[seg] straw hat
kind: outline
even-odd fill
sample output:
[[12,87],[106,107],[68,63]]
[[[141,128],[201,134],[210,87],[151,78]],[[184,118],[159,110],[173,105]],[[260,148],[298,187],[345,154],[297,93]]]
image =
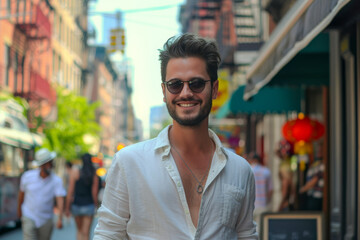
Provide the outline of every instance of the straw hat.
[[48,162],[52,160],[56,157],[56,153],[55,152],[51,152],[47,149],[45,148],[43,148],[39,150],[35,153],[35,162],[36,166],[41,166]]

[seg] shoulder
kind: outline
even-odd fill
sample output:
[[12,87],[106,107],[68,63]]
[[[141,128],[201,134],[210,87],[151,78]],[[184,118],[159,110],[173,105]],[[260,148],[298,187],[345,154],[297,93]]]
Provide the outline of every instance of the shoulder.
[[221,177],[224,181],[226,183],[236,187],[236,188],[241,189],[247,192],[252,194],[254,192],[255,180],[254,173],[250,165],[247,160],[237,154],[230,151],[226,151],[227,157],[227,161],[222,173],[221,172]]
[[269,168],[265,166],[262,166],[263,175],[269,180],[271,179],[271,172]]
[[229,149],[224,148],[225,153],[228,157],[228,162],[230,162],[230,164],[235,165],[246,168],[250,170],[251,170],[251,167],[247,160],[237,154],[233,152],[228,150]]
[[113,161],[117,162],[122,161],[129,161],[130,159],[135,160],[137,160],[144,156],[149,155],[153,152],[155,151],[156,140],[155,139],[152,139],[144,141],[134,144],[125,147],[119,151],[114,155]]
[[56,183],[56,184],[60,184],[58,183],[62,184],[62,180],[59,176],[54,173],[52,173],[51,176],[52,181]]
[[21,177],[23,179],[29,178],[35,176],[37,172],[38,174],[39,172],[39,170],[37,169],[30,169],[32,170],[28,170],[23,173]]
[[250,175],[248,174],[252,175],[253,173],[251,166],[248,162],[247,160],[235,153],[226,149],[225,148],[225,153],[227,156],[227,165],[226,163],[227,168],[233,170],[231,171],[236,173],[234,174]]

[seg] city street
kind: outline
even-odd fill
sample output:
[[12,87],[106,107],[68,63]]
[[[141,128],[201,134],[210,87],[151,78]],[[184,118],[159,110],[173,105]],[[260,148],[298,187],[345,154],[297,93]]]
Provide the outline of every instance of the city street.
[[[73,218],[67,219],[65,218],[63,223],[64,225],[63,229],[54,229],[51,240],[62,240],[66,239],[67,240],[76,239],[76,230],[75,223]],[[21,228],[17,228],[17,229],[12,230],[5,232],[7,233],[1,233],[0,231],[0,239],[3,240],[17,240],[22,239],[22,232]],[[94,222],[93,222],[90,235],[90,239],[92,239],[94,229],[97,223],[97,218],[95,218]]]

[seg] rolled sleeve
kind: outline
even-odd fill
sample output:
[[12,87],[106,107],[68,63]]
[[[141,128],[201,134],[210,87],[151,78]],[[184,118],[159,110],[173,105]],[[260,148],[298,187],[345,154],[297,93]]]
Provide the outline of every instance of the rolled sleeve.
[[57,197],[61,197],[66,196],[66,191],[64,187],[63,188],[63,184],[61,178],[57,177],[55,179],[55,196]]
[[126,177],[124,168],[121,164],[119,152],[115,155],[113,164],[109,170],[108,175],[106,179],[106,183],[103,200],[102,204],[98,211],[98,217],[99,215],[98,223],[95,229],[94,234],[94,240],[107,239],[128,239],[126,230],[128,221],[130,216],[129,211],[129,203],[128,190],[126,181]]

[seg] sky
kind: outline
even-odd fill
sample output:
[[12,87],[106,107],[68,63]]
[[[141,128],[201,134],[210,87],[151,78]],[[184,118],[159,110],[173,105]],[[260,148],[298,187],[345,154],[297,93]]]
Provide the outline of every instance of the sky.
[[[134,75],[132,80],[133,92],[132,99],[136,118],[141,119],[144,131],[144,138],[148,138],[149,134],[149,124],[150,108],[153,106],[159,106],[163,104],[163,98],[161,88],[161,80],[159,56],[158,48],[160,50],[167,39],[182,32],[178,20],[179,6],[184,3],[184,0],[122,0],[96,0],[98,1],[90,4],[90,12],[89,16],[91,24],[95,27],[97,34],[97,41],[103,42],[108,40],[102,38],[104,29],[103,24],[105,18],[112,17],[104,13],[116,15],[117,10],[122,12],[122,24],[125,29],[126,42],[125,55],[131,61]],[[147,9],[161,9],[161,7],[166,7],[161,10],[142,11],[132,12],[132,10]]]

